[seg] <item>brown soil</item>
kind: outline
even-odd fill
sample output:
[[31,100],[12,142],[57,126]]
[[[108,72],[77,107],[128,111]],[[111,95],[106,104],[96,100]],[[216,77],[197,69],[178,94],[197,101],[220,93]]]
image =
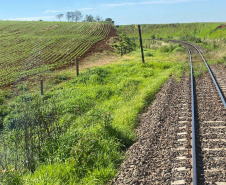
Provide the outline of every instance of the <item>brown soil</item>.
[[112,27],[111,27],[109,35],[103,40],[99,41],[93,45],[92,46],[85,54],[84,53],[82,57],[79,58],[82,60],[87,57],[93,55],[95,53],[99,53],[103,51],[108,51],[113,52],[114,50],[108,43],[109,39],[113,37],[117,37],[117,35],[116,30]]
[[43,30],[44,31],[52,29],[58,26],[59,25],[54,25],[49,27],[48,27]]
[[217,27],[216,30],[221,29],[226,27],[226,25],[221,25]]
[[[102,40],[97,42],[91,46],[91,48],[82,55],[79,59],[80,66],[87,58],[88,58],[92,56],[93,55],[104,52],[109,51],[109,52],[113,52],[114,50],[109,44],[109,40],[113,37],[117,37],[117,35],[116,31],[112,26],[108,35],[105,39]],[[69,66],[62,66],[64,67],[57,68],[57,70],[60,70],[65,69]],[[70,66],[74,66],[74,64],[70,65]],[[56,69],[53,69],[53,71],[56,70]]]

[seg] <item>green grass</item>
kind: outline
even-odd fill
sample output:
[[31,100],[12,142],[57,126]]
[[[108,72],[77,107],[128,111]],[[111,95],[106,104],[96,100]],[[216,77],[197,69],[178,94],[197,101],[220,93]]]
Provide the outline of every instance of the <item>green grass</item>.
[[[178,47],[174,50],[174,45],[162,44],[167,42],[159,41],[154,41],[149,39],[164,39],[185,40],[194,43],[208,50],[208,52],[203,53],[209,64],[217,64],[222,63],[220,64],[226,65],[225,59],[226,57],[226,27],[219,27],[226,24],[226,23],[186,23],[184,24],[178,23],[176,24],[154,24],[156,25],[147,24],[141,25],[142,36],[143,40],[143,45],[152,48],[161,48],[162,53],[167,53],[173,49],[177,54],[179,52],[184,53],[184,49]],[[118,30],[123,33],[128,37],[132,39],[135,38],[136,45],[139,45],[138,34],[138,30],[137,26],[133,25],[126,25],[118,27]],[[207,71],[205,66],[202,62],[194,65],[195,76],[200,76]]]
[[[179,23],[175,24],[145,24],[141,25],[141,29],[143,41],[144,46],[152,44],[152,42],[148,39],[166,39],[183,40],[195,43],[209,50],[215,50],[222,49],[223,52],[222,46],[224,47],[226,43],[226,27],[221,27],[222,25],[226,25],[226,23]],[[140,45],[139,44],[139,39],[138,29],[136,25],[123,25],[118,28],[118,31],[124,33],[128,37],[135,40],[136,44]]]
[[[34,157],[36,168],[33,174],[29,172],[23,162],[26,157],[23,148],[21,144],[21,161],[17,160],[15,155],[11,155],[9,169],[13,169],[15,160],[20,165],[22,174],[18,175],[7,171],[10,175],[3,176],[5,180],[14,177],[15,181],[27,184],[105,184],[111,180],[116,174],[119,166],[125,158],[124,153],[126,149],[134,142],[135,138],[134,130],[138,123],[138,114],[142,112],[148,106],[162,86],[166,82],[170,75],[181,76],[184,69],[184,63],[173,62],[174,53],[162,53],[158,50],[149,50],[145,49],[146,58],[146,63],[141,63],[139,50],[127,55],[123,57],[120,63],[95,68],[83,73],[78,77],[73,78],[48,92],[41,98],[34,94],[28,94],[19,97],[6,106],[8,111],[3,116],[3,123],[4,127],[10,129],[12,135],[8,138],[6,134],[4,139],[11,143],[8,150],[11,151],[11,147],[15,145],[14,136],[15,123],[11,121],[16,118],[18,123],[27,117],[23,115],[31,115],[26,112],[44,116],[44,121],[47,120],[52,123],[49,128],[56,134],[52,134],[45,142],[42,149],[42,161],[39,157],[35,142],[34,144]],[[57,115],[53,122],[50,116],[55,114],[56,111]],[[0,155],[3,151],[4,146],[0,144]],[[32,125],[33,130],[39,129],[36,126]],[[60,132],[54,129],[56,124]],[[33,140],[37,139],[37,135],[34,135]],[[23,136],[21,136],[21,141],[23,141]]]
[[[184,36],[201,38],[202,39],[226,39],[226,27],[219,29],[217,29],[218,26],[225,25],[225,23],[187,23],[181,24],[183,23],[178,23],[176,24],[145,24],[141,25],[142,36],[144,39],[157,38],[157,39],[162,38],[166,39],[171,38],[178,39],[184,37]],[[119,30],[126,34],[128,37],[133,38],[138,38],[138,29],[136,25],[125,25],[119,27]]]

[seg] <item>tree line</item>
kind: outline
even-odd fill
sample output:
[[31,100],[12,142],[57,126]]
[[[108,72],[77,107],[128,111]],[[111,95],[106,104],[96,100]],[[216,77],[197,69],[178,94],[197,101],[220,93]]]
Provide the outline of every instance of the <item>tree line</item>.
[[108,22],[114,24],[114,22],[111,18],[107,18],[104,20],[99,16],[94,17],[94,16],[90,14],[91,15],[85,15],[84,17],[80,11],[76,10],[74,11],[68,12],[65,14],[60,14],[56,15],[56,18],[60,20],[61,22],[61,19],[65,17],[68,22],[80,22],[78,21],[87,22],[99,22],[103,21]]

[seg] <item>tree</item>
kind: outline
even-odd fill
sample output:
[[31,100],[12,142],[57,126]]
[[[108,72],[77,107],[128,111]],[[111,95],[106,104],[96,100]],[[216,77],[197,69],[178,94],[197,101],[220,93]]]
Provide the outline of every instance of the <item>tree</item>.
[[106,18],[105,21],[106,22],[113,24],[114,24],[114,21],[110,18]]
[[61,18],[63,18],[64,14],[59,14],[55,17],[61,21]]
[[66,13],[66,17],[68,21],[69,22],[72,18],[72,12],[68,12]]
[[96,16],[95,20],[97,21],[95,22],[99,22],[103,20],[102,19],[100,16]]
[[96,22],[93,16],[91,15],[86,15],[86,17],[84,21],[87,22]]
[[76,16],[75,13],[76,12],[70,12],[71,14],[71,22],[73,22],[74,21]]
[[74,13],[73,11],[73,19],[76,23],[77,22],[82,19],[83,16],[81,12],[77,10],[76,9]]

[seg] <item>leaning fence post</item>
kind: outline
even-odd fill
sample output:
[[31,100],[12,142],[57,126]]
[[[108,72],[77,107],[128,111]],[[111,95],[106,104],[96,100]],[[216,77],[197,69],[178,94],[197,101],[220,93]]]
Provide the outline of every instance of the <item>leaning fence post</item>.
[[142,41],[141,30],[140,25],[138,25],[139,32],[140,40],[141,51],[142,57],[142,62],[144,63],[145,62],[144,58],[143,47]]
[[41,95],[44,95],[43,84],[43,80],[40,81],[41,89]]
[[79,60],[80,59],[76,58],[76,71],[78,77],[79,75]]

